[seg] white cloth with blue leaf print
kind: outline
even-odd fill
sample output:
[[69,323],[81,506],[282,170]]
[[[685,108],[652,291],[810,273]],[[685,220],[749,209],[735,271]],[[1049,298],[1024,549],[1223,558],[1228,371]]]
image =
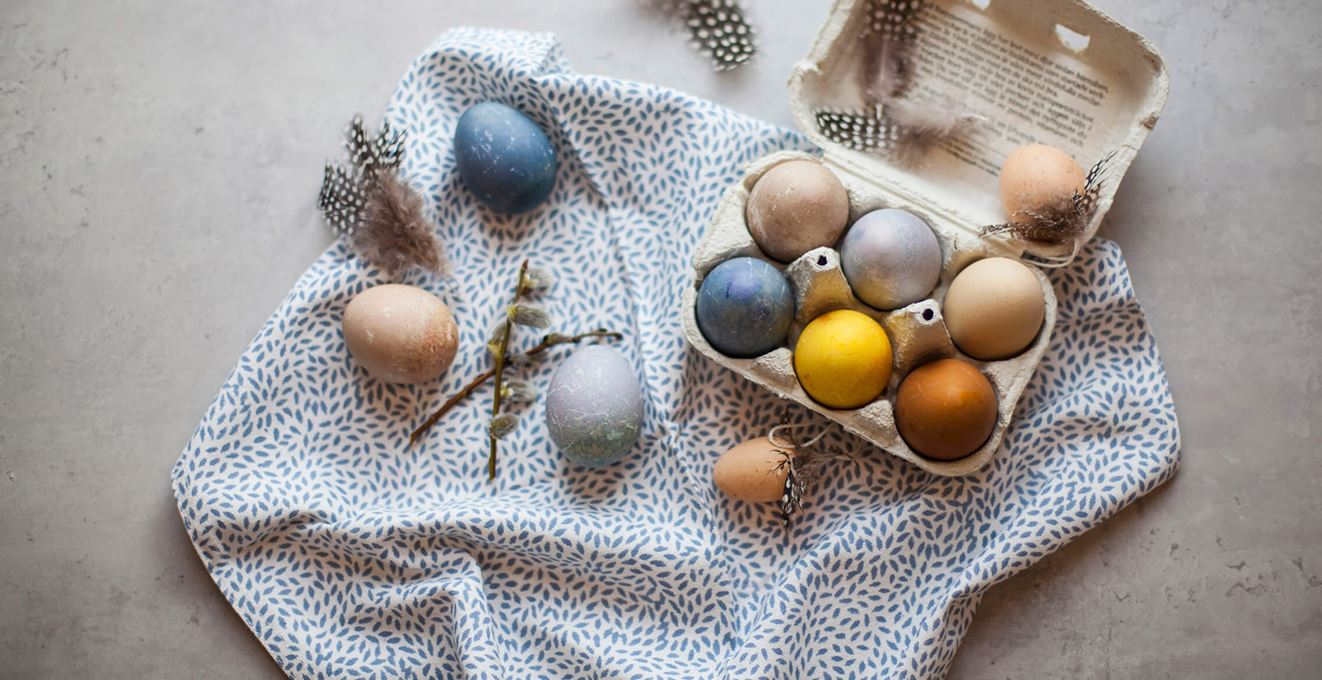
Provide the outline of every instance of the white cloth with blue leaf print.
[[[810,490],[806,510],[786,531],[773,504],[741,504],[715,492],[709,473],[718,454],[778,422],[782,401],[686,349],[677,310],[691,251],[723,192],[747,163],[776,150],[809,147],[801,136],[663,88],[572,73],[553,36],[458,29],[445,34],[410,66],[391,102],[388,120],[409,134],[404,175],[425,194],[454,268],[449,280],[417,273],[404,281],[436,292],[451,305],[462,331],[460,356],[438,385],[396,387],[371,380],[347,355],[340,331],[340,313],[355,294],[386,279],[337,243],[313,264],[243,354],[173,470],[173,484],[185,525],[215,582],[283,669],[294,678],[929,678],[943,676],[983,592],[1110,516],[1173,475],[1179,453],[1176,418],[1160,359],[1115,244],[1094,241],[1068,269],[1052,273],[1061,309],[1051,348],[1025,395],[1006,444],[984,472],[964,479],[935,477],[837,431],[828,443],[856,454]],[[527,406],[523,424],[503,442],[499,478],[489,483],[484,472],[490,392],[480,389],[412,448],[407,432],[488,364],[483,337],[506,300],[523,257],[554,271],[559,278],[547,301],[559,331],[616,328],[646,391],[646,423],[640,443],[623,463],[598,469],[574,468],[549,443],[540,404]],[[514,105],[547,129],[561,157],[558,184],[548,205],[510,219],[484,209],[459,184],[450,142],[457,117],[470,105],[490,99]],[[544,389],[556,360],[525,371]],[[826,424],[795,406],[796,417]]]

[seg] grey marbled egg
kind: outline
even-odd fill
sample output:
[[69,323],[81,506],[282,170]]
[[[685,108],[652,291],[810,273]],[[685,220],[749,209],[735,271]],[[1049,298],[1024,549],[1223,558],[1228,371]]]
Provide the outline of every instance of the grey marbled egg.
[[592,345],[577,350],[556,369],[546,399],[546,421],[551,438],[570,460],[580,465],[598,466],[617,462],[631,450],[641,431],[644,413],[641,388],[630,363],[615,349],[602,345]]
[[846,278],[857,297],[870,306],[884,310],[893,310],[924,299],[936,286],[941,275],[942,255],[939,242],[929,225],[918,216],[900,209],[881,209],[864,214],[850,227],[840,246],[841,265]]

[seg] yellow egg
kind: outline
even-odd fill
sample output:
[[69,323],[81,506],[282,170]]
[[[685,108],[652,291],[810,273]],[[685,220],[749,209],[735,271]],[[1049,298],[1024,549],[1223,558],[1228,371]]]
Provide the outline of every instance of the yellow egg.
[[876,399],[885,389],[892,372],[892,352],[889,340],[881,326],[867,315],[851,310],[836,310],[817,317],[804,328],[794,349],[794,365],[800,384],[813,399],[830,408],[841,409],[858,408]]
[[1003,163],[999,177],[999,185],[1003,207],[1010,221],[1021,223],[1031,220],[1033,214],[1045,214],[1071,200],[1074,194],[1082,192],[1086,181],[1086,172],[1072,157],[1057,148],[1041,144],[1030,144],[1021,147],[1012,152]]
[[1045,317],[1045,299],[1040,281],[1027,266],[1015,260],[997,257],[980,260],[968,266],[957,275],[948,290],[943,303],[943,316],[952,340],[966,354],[979,360],[999,360],[1017,355],[1029,346],[1037,336]]
[[790,452],[771,443],[767,437],[763,436],[741,443],[720,456],[713,470],[713,480],[717,487],[727,495],[740,500],[756,502],[773,502],[781,499],[788,474],[788,466],[784,464]]

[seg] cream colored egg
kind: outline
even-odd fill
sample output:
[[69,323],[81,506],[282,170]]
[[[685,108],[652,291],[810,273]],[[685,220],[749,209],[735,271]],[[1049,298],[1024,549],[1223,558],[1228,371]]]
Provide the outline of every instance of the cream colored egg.
[[1033,214],[1046,214],[1070,201],[1075,194],[1083,191],[1086,180],[1086,172],[1072,157],[1057,148],[1042,144],[1031,144],[1020,147],[1009,155],[1002,166],[999,178],[1000,192],[1003,206],[1008,218],[1013,222],[1022,223],[1031,220]]
[[779,501],[783,494],[788,472],[786,450],[776,446],[765,435],[740,444],[721,455],[713,470],[713,480],[718,488],[727,495],[740,500],[756,502],[770,502]]
[[418,287],[395,284],[386,284],[367,289],[355,297],[346,307],[342,321],[345,340],[351,354],[374,378],[393,383],[419,383],[434,380],[446,371],[454,359],[458,345],[458,331],[451,311],[438,297]]
[[966,354],[979,360],[995,360],[1008,358],[1019,354],[1031,344],[1041,328],[1045,314],[1045,300],[1040,281],[1027,266],[1016,260],[998,257],[980,260],[968,266],[956,276],[947,293],[943,305],[943,315],[952,340]]

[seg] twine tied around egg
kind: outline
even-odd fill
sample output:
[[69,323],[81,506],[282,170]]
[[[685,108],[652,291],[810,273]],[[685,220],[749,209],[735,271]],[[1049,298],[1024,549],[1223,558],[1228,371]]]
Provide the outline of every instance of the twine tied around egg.
[[791,435],[784,435],[783,443],[777,442],[783,431],[811,427],[810,423],[800,423],[796,424],[782,423],[771,428],[767,436],[769,441],[775,446],[795,448],[812,446],[825,437],[828,432],[827,428],[822,428],[815,436],[808,440],[800,443]]
[[768,440],[782,458],[774,470],[786,472],[786,480],[779,504],[784,524],[787,528],[792,518],[802,510],[804,494],[808,485],[817,478],[823,469],[833,461],[841,459],[854,460],[850,455],[836,451],[819,449],[817,445],[830,431],[828,427],[821,427],[809,438],[801,439],[796,431],[817,427],[814,423],[788,423],[788,409],[782,415],[782,422],[771,428],[767,435]]
[[1082,245],[1080,240],[1097,211],[1101,191],[1105,182],[1105,176],[1117,152],[1111,152],[1097,162],[1087,171],[1083,187],[1077,191],[1036,211],[1021,211],[1012,216],[1019,219],[1005,223],[983,226],[980,234],[986,236],[1007,234],[1015,238],[1043,244],[1060,246],[1069,243],[1070,249],[1069,254],[1032,254],[1036,265],[1043,268],[1060,268],[1072,262]]

